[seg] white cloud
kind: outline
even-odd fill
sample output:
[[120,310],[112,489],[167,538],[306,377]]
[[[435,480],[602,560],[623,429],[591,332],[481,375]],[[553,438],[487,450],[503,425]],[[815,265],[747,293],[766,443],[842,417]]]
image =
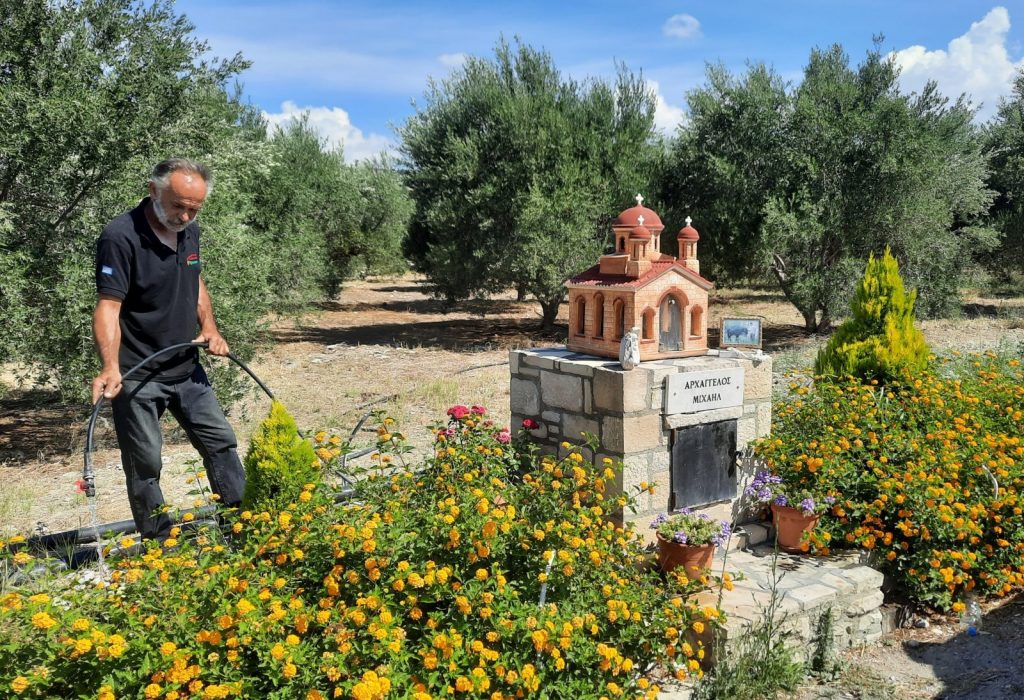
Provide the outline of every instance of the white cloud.
[[447,54],[438,55],[438,62],[442,65],[451,68],[455,68],[461,66],[466,60],[468,56],[464,53],[459,53]]
[[928,80],[935,80],[942,93],[952,98],[967,92],[975,105],[982,105],[977,118],[986,120],[995,113],[1000,97],[1010,93],[1015,74],[1024,66],[1024,60],[1014,61],[1010,58],[1006,44],[1010,23],[1009,11],[998,5],[988,12],[982,20],[973,23],[967,32],[949,42],[947,49],[930,51],[918,44],[892,54],[901,69],[900,85],[907,91],[920,91]]
[[659,83],[652,80],[647,80],[647,88],[655,94],[655,104],[654,125],[656,129],[668,135],[672,135],[685,118],[685,112],[683,108],[669,104],[661,92]]
[[395,150],[395,145],[388,137],[373,133],[366,135],[352,123],[348,113],[343,109],[336,107],[300,107],[290,100],[282,103],[280,113],[262,113],[271,125],[283,127],[293,120],[297,120],[305,113],[309,113],[309,124],[333,147],[342,147],[345,161],[350,163],[372,157],[382,152],[389,152]]
[[678,14],[669,18],[663,26],[663,32],[666,36],[685,40],[690,39],[695,39],[701,37],[700,23],[696,18],[688,14]]
[[247,79],[265,84],[314,86],[321,89],[356,90],[374,94],[396,94],[404,96],[419,94],[424,90],[432,65],[418,56],[390,55],[384,52],[357,51],[310,42],[259,41],[228,35],[219,35],[207,38],[219,55],[233,55],[237,50],[254,63],[246,72]]

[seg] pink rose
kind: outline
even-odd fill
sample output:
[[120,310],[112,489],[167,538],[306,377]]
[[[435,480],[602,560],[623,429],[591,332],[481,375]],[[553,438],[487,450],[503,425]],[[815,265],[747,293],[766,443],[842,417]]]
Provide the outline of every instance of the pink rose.
[[470,409],[463,405],[455,405],[448,409],[447,415],[456,420],[461,420],[470,414]]
[[539,423],[535,420],[531,418],[527,418],[522,421],[522,427],[527,430],[535,430],[540,427]]
[[497,433],[496,438],[499,443],[506,444],[511,441],[511,435],[506,428]]
[[487,410],[484,406],[474,405],[470,409],[472,413],[482,416],[486,414]]

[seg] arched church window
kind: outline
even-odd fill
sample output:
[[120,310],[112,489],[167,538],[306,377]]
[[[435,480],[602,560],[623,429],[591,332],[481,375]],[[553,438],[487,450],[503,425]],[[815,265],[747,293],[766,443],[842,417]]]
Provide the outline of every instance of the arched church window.
[[643,312],[642,335],[642,340],[652,340],[654,337],[654,320],[655,312],[653,308],[648,308]]
[[703,307],[696,305],[691,308],[690,331],[691,337],[699,337],[703,335]]
[[624,333],[625,323],[625,302],[621,299],[615,299],[613,303],[614,331],[614,335],[613,339],[617,340],[621,339]]

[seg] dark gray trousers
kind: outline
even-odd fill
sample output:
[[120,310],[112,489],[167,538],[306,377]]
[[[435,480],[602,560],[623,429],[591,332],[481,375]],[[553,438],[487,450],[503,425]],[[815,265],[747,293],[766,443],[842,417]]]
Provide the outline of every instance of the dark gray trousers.
[[124,381],[122,390],[112,401],[113,418],[125,474],[129,502],[137,529],[144,538],[166,538],[172,524],[167,514],[163,512],[164,500],[160,485],[162,437],[160,420],[165,410],[170,410],[202,457],[210,485],[224,506],[235,506],[241,502],[245,484],[244,470],[238,457],[236,437],[225,417],[202,367],[198,366],[190,378],[173,383],[164,383],[156,381]]

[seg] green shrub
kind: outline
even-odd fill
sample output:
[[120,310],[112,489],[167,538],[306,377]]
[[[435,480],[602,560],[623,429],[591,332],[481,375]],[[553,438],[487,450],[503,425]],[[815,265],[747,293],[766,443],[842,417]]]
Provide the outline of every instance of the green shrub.
[[958,607],[964,591],[977,590],[980,594],[1004,596],[1024,586],[1024,405],[1024,374],[1019,357],[991,354],[941,358],[922,372],[907,373],[885,385],[851,378],[817,382],[811,387],[793,383],[794,397],[774,406],[772,435],[758,442],[755,453],[775,472],[784,474],[788,484],[834,495],[835,501],[811,538],[811,549],[827,553],[831,547],[859,547],[872,551],[874,562],[909,597],[945,609]]
[[847,376],[885,381],[897,377],[903,369],[918,371],[926,366],[930,352],[921,331],[914,326],[914,309],[916,290],[906,294],[896,261],[887,248],[881,259],[871,256],[851,303],[852,316],[837,329],[816,359],[815,372],[820,375]]
[[[53,580],[47,590],[0,590],[0,696],[20,688],[20,697],[247,698],[322,700],[329,698],[543,698],[658,697],[657,679],[672,671],[682,677],[702,675],[703,640],[721,617],[717,608],[698,604],[695,584],[676,572],[666,578],[647,568],[641,540],[631,527],[616,526],[607,516],[633,500],[607,492],[620,476],[621,464],[591,465],[574,446],[560,459],[546,457],[518,480],[510,477],[520,460],[509,431],[491,424],[476,407],[453,413],[450,422],[437,426],[434,456],[423,465],[402,466],[403,437],[387,419],[378,435],[376,468],[358,483],[356,499],[339,506],[326,488],[309,485],[284,506],[241,512],[232,549],[217,544],[216,533],[201,532],[164,550],[154,544],[144,556],[117,560],[108,580],[97,586],[77,585],[68,578]],[[30,566],[24,551],[11,555],[0,541],[0,557]]]
[[297,497],[307,483],[319,483],[321,475],[320,463],[311,444],[299,435],[295,421],[282,404],[275,400],[272,404],[268,417],[260,424],[253,436],[244,461],[246,476],[246,485],[242,505],[247,508],[278,502],[286,502]]

